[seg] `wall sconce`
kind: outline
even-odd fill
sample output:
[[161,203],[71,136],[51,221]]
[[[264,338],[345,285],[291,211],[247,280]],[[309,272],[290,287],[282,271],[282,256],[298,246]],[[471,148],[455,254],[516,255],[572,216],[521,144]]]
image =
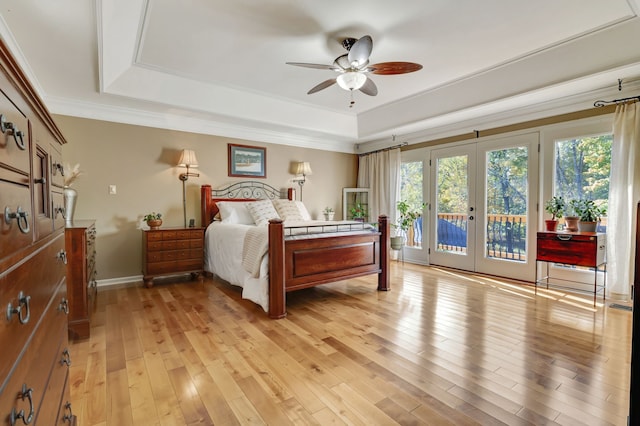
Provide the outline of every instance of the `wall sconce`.
[[300,187],[300,197],[302,202],[302,188],[306,180],[306,176],[313,174],[309,162],[297,162],[296,175],[303,177],[298,177],[292,180],[298,183]]
[[192,173],[188,170],[191,168],[198,168],[198,163],[195,154],[193,150],[183,150],[182,152],[177,167],[186,167],[187,171],[179,175],[179,178],[182,182],[183,206],[184,227],[187,228],[186,205],[186,182],[189,177],[199,177],[199,173]]

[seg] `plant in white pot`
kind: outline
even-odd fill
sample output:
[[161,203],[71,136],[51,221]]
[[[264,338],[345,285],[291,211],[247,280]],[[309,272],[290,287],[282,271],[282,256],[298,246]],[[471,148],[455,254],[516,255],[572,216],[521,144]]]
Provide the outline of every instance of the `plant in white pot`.
[[564,212],[565,206],[565,202],[562,196],[554,196],[545,202],[545,211],[553,216],[549,219],[545,220],[546,231],[555,231],[557,227],[558,223],[558,219],[562,218]]
[[325,208],[323,211],[323,213],[325,220],[330,221],[332,221],[334,217],[335,212],[333,208],[329,207],[325,207]]
[[391,224],[396,230],[396,235],[390,238],[391,248],[395,250],[399,250],[403,247],[406,236],[409,229],[422,214],[422,213],[426,204],[422,203],[419,208],[414,208],[406,201],[399,201],[397,204],[397,209],[400,213],[395,224]]
[[605,215],[607,210],[605,206],[596,204],[593,200],[571,200],[570,203],[579,218],[578,229],[581,232],[596,232],[598,223],[600,220],[601,216]]

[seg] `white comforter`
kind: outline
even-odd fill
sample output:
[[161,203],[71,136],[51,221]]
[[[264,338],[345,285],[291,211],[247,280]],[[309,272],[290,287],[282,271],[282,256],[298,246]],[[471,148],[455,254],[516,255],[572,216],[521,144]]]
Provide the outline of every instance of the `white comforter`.
[[269,308],[268,291],[268,255],[263,256],[260,262],[258,276],[254,277],[243,267],[243,249],[245,236],[249,230],[256,226],[237,224],[223,224],[219,222],[213,222],[207,229],[205,233],[205,270],[234,285],[242,287],[242,297],[260,305],[267,313]]
[[[268,288],[268,254],[266,254],[266,227],[262,228],[262,235],[257,235],[261,232],[255,232],[257,227],[253,225],[233,224],[214,222],[205,231],[205,270],[234,285],[242,287],[242,297],[258,304],[267,312],[269,307]],[[310,222],[286,222],[285,235],[289,238],[308,238],[321,232],[326,235],[343,235],[353,233],[362,233],[363,229],[370,230],[372,226],[351,221],[335,222],[312,221]],[[250,244],[245,244],[246,235],[250,234],[249,239],[254,241]],[[258,258],[251,258],[257,254]]]

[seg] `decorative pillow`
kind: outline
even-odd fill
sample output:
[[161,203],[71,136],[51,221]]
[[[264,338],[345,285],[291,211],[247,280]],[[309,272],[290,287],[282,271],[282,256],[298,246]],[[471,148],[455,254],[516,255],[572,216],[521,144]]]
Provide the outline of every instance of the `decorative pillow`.
[[311,217],[303,203],[300,201],[289,200],[283,199],[276,199],[278,200],[273,200],[273,204],[280,217],[284,220],[293,221],[310,221]]
[[270,219],[279,218],[279,216],[273,205],[271,200],[263,200],[259,201],[247,203],[246,208],[251,215],[256,225],[261,226],[267,226]]
[[217,203],[218,208],[220,212],[221,220],[223,223],[242,224],[253,225],[255,223],[251,214],[247,209],[247,205],[251,202],[231,202],[233,201],[226,202],[222,201]]
[[282,220],[289,221],[300,221],[304,220],[296,201],[283,199],[277,199],[273,200],[273,204],[278,214]]

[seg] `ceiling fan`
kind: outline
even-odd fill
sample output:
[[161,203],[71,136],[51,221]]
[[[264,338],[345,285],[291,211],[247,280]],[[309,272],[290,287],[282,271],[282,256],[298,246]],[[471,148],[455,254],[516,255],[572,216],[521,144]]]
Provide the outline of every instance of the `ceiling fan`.
[[338,73],[337,77],[323,81],[309,90],[306,94],[312,94],[327,88],[336,83],[345,90],[351,91],[358,90],[370,96],[376,96],[378,92],[377,86],[366,74],[391,75],[409,73],[422,69],[422,65],[409,62],[387,62],[369,65],[369,59],[373,46],[373,40],[368,34],[359,39],[351,38],[345,38],[342,42],[342,46],[349,52],[336,58],[332,65],[294,62],[286,62],[286,64],[309,68],[333,70]]

